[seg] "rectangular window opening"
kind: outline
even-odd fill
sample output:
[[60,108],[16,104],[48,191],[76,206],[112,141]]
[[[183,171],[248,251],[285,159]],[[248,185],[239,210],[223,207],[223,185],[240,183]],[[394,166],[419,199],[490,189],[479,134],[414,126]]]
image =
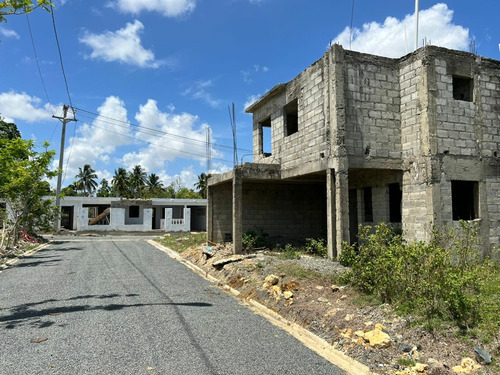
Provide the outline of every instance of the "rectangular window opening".
[[263,121],[259,123],[259,125],[261,129],[260,146],[261,153],[266,157],[271,156],[272,154],[272,143],[271,122],[271,118],[269,117]]
[[370,187],[365,187],[367,188],[363,188],[363,193],[364,213],[364,221],[367,222],[373,222],[373,213],[372,192],[372,188]]
[[286,131],[284,136],[288,136],[298,132],[298,100],[296,99],[289,103],[284,107],[285,127]]
[[478,194],[478,181],[451,181],[452,209],[453,220],[473,220],[478,218],[478,205],[479,201]]
[[401,217],[401,212],[402,192],[400,188],[400,183],[393,183],[389,185],[389,202],[390,218],[390,222],[397,223],[401,223],[402,215]]
[[458,100],[472,102],[473,100],[473,79],[468,77],[453,76],[453,99]]
[[129,218],[139,218],[139,206],[135,205],[129,207]]

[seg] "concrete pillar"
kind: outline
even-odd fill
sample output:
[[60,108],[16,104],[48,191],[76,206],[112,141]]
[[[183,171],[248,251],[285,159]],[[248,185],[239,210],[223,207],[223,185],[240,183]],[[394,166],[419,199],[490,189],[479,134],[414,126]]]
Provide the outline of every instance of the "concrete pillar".
[[233,229],[232,234],[233,246],[233,251],[236,255],[242,253],[243,248],[242,247],[242,181],[241,170],[237,167],[235,167],[234,172],[232,194],[233,192],[233,204],[232,209]]
[[169,232],[173,231],[172,225],[172,221],[173,209],[171,208],[165,208],[165,232]]
[[213,225],[213,192],[213,188],[207,185],[207,196],[206,217],[206,223],[207,241],[214,242]]
[[336,259],[338,255],[337,253],[336,234],[336,216],[335,175],[333,169],[328,168],[326,178],[327,202],[327,239],[328,259]]
[[341,170],[335,170],[335,191],[336,223],[336,240],[337,256],[340,255],[342,247],[342,242],[349,242],[350,235],[349,230],[349,200],[348,177],[348,171],[343,169]]
[[190,232],[191,230],[191,209],[186,207],[185,205],[184,212],[184,229],[186,232]]

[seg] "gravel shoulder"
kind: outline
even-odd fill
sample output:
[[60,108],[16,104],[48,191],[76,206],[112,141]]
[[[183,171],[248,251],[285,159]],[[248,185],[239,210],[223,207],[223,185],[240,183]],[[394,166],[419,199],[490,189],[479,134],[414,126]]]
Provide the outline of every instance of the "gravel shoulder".
[[[230,248],[221,246],[211,247],[209,252],[205,245],[183,251],[182,257],[189,260],[226,285],[238,290],[242,299],[249,298],[256,300],[289,320],[302,326],[331,344],[335,349],[368,366],[376,374],[429,374],[434,375],[462,373],[500,374],[500,369],[496,363],[481,366],[473,348],[478,343],[460,336],[454,327],[444,327],[438,331],[430,332],[417,323],[412,316],[399,317],[388,304],[377,304],[348,287],[337,285],[338,276],[347,269],[336,262],[304,255],[299,259],[285,260],[273,253],[262,251],[242,256],[234,256]],[[485,349],[493,354],[500,350],[499,337]],[[371,341],[373,334],[380,336],[381,342]]]

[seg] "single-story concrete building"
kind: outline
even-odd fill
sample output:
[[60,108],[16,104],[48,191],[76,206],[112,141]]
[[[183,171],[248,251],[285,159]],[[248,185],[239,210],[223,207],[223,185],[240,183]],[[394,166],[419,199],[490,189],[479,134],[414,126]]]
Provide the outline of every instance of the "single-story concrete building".
[[206,199],[131,199],[100,197],[63,197],[61,201],[61,220],[60,227],[70,230],[83,231],[142,231],[163,230],[167,232],[186,231],[206,231]]

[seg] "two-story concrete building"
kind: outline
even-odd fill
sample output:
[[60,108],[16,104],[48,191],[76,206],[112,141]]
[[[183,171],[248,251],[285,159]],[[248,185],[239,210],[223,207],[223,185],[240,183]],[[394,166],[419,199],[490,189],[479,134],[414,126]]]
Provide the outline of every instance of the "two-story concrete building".
[[342,241],[355,242],[358,225],[385,222],[402,228],[408,240],[429,240],[432,224],[456,226],[459,219],[478,221],[485,252],[500,245],[500,62],[469,53],[431,46],[424,47],[399,59],[388,58],[344,50],[340,45],[333,45],[321,58],[291,81],[275,87],[246,110],[253,115],[253,162],[237,166],[230,172],[214,176],[209,180],[207,213],[208,239],[214,242],[233,240],[235,253],[242,250],[241,236],[245,231],[260,228],[283,243],[303,240],[308,237],[327,236],[330,257],[338,256]]

